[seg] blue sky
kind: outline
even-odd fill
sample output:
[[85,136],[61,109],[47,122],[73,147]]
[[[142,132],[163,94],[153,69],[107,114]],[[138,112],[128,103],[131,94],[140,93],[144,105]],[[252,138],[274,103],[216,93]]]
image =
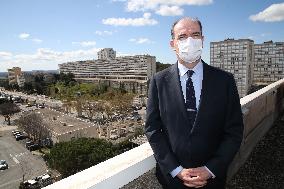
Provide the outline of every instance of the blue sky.
[[183,16],[198,17],[203,24],[203,33],[205,37],[204,49],[202,58],[209,63],[209,50],[210,42],[223,40],[227,38],[251,38],[257,43],[262,43],[269,40],[278,41],[284,41],[284,1],[257,0],[153,0],[0,0],[0,73],[14,66],[19,66],[24,70],[53,70],[58,69],[58,64],[70,61],[93,59],[97,59],[97,51],[103,48],[110,47],[114,48],[119,56],[141,54],[149,54],[155,56],[158,62],[175,64],[176,56],[169,46],[170,36],[170,29],[173,22]]

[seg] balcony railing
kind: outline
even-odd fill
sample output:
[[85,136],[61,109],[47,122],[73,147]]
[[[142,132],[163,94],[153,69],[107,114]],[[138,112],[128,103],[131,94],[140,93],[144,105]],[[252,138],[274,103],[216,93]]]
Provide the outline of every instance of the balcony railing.
[[[155,167],[155,160],[149,143],[145,143],[133,149],[92,167],[91,167],[76,174],[68,177],[44,188],[47,189],[56,189],[60,188],[69,189],[115,189],[120,188],[149,171]],[[244,120],[245,128],[241,147],[229,169],[228,176],[229,180],[234,175],[239,168],[246,160],[256,144],[265,134],[270,128],[278,117],[280,112],[283,111],[284,101],[283,103],[284,91],[284,78],[256,92],[246,96],[241,99],[242,110],[244,115]]]

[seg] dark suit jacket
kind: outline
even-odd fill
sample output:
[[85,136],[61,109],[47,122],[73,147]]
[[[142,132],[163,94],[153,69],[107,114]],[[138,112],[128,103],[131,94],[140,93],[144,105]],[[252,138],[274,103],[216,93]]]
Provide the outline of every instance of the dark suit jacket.
[[203,77],[200,103],[195,122],[191,127],[187,114],[179,77],[179,73],[177,63],[153,76],[150,82],[145,129],[146,135],[154,153],[154,156],[157,162],[157,175],[158,179],[164,186],[175,181],[169,173],[180,165],[186,168],[191,168],[205,166],[217,176],[211,182],[220,181],[224,184],[225,182],[227,169],[229,165],[240,146],[243,134],[243,122],[239,97],[234,78],[232,74],[226,72],[208,65],[202,61],[203,65]]

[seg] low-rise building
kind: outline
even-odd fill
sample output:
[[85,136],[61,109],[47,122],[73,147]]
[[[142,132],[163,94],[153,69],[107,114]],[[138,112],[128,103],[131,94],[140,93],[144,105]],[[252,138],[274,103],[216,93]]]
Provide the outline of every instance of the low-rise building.
[[50,132],[53,143],[63,142],[70,141],[70,140],[84,137],[89,138],[98,138],[98,127],[92,123],[89,122],[85,120],[73,117],[67,114],[66,114],[47,108],[43,109],[34,110],[37,111],[35,112],[41,114],[43,119],[44,124]]

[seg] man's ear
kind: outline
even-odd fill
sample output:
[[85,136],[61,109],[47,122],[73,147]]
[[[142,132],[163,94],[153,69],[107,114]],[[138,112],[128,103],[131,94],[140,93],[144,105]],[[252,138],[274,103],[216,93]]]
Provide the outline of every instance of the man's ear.
[[170,42],[170,45],[173,49],[174,47],[174,41],[172,39]]
[[204,44],[203,46],[204,42],[204,36],[202,36],[202,48],[204,48]]
[[175,51],[174,42],[175,41],[171,40],[170,43],[171,48]]

